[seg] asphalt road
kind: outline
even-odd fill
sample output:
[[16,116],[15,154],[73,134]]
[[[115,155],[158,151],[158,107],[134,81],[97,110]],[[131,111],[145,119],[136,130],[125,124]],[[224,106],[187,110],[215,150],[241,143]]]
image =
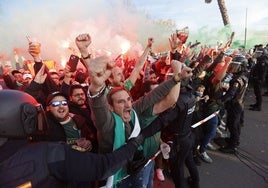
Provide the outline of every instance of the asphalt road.
[[[268,188],[268,96],[263,96],[263,102],[262,111],[249,111],[249,105],[255,103],[255,97],[253,93],[253,89],[250,89],[245,99],[245,120],[244,127],[241,129],[240,144],[237,155],[231,154],[224,154],[218,151],[207,151],[208,155],[213,159],[213,163],[210,164],[202,162],[201,166],[198,166],[200,178],[200,187],[203,188]],[[155,179],[154,184],[154,188],[174,188],[174,184],[170,178],[166,175],[166,179],[163,183]],[[186,169],[186,176],[188,173]]]

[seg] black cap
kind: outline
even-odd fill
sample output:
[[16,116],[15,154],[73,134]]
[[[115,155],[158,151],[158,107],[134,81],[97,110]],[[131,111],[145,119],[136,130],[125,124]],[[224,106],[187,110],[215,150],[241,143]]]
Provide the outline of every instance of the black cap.
[[54,97],[58,96],[62,96],[68,100],[68,96],[61,92],[57,91],[54,92],[48,95],[46,102],[46,106],[49,106],[50,102],[52,101]]

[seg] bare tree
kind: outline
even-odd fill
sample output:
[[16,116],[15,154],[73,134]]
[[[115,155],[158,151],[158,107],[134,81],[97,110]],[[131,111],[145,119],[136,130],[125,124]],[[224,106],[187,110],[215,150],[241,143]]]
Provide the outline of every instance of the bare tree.
[[[230,24],[228,15],[227,10],[225,3],[225,1],[223,0],[216,0],[218,1],[218,5],[220,10],[224,25],[225,26],[229,24]],[[205,3],[209,3],[208,4],[212,2],[212,0],[205,0]]]

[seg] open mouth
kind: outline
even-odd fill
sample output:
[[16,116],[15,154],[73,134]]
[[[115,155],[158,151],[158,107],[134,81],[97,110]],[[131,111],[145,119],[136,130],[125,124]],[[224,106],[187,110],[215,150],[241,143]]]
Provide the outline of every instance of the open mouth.
[[125,120],[126,120],[130,121],[131,117],[131,110],[124,110],[123,115]]

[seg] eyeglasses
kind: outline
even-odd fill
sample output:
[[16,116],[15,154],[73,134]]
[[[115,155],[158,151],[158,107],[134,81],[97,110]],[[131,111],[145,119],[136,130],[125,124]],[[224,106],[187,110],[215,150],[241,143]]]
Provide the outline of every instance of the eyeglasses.
[[49,104],[53,107],[58,107],[59,105],[66,106],[68,105],[68,101],[67,100],[64,100],[60,101],[54,101]]

